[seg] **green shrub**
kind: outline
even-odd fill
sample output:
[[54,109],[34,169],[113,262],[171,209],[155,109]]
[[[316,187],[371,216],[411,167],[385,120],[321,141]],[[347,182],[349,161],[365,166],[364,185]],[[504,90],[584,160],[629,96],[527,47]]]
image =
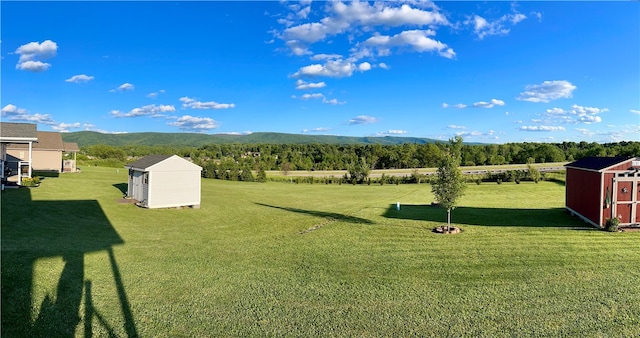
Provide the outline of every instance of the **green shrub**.
[[40,181],[41,180],[37,177],[30,178],[28,177],[23,177],[22,180],[21,185],[27,187],[35,187],[39,185]]
[[612,232],[617,232],[618,230],[620,221],[619,218],[615,217],[613,218],[607,218],[606,220],[605,227],[607,231]]

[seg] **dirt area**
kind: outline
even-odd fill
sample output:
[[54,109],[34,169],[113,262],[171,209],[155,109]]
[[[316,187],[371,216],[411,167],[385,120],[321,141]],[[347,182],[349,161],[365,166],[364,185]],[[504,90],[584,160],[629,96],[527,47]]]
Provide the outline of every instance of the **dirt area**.
[[134,204],[139,201],[136,200],[131,198],[123,198],[121,199],[117,199],[116,202],[120,204]]
[[441,234],[457,234],[461,232],[462,230],[458,227],[451,226],[447,231],[447,225],[443,225],[443,226],[436,227],[433,231],[434,233]]

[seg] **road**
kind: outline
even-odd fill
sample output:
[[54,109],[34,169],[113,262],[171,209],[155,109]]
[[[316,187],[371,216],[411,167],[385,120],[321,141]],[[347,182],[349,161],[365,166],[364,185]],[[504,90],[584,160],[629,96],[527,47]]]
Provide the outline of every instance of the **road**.
[[[349,173],[345,170],[321,171],[310,171],[301,170],[297,171],[290,171],[286,174],[281,171],[268,171],[266,175],[273,176],[277,176],[306,177],[310,176],[319,177],[341,177]],[[461,170],[464,175],[483,175],[489,172],[496,173],[501,173],[512,170],[524,171],[528,171],[527,165],[507,165],[501,166],[493,166],[473,167],[469,168],[461,167]],[[377,178],[383,175],[403,177],[404,176],[411,176],[414,170],[423,175],[435,175],[437,168],[421,168],[419,169],[396,169],[372,170],[368,176],[372,178]],[[538,164],[534,166],[541,172],[556,172],[564,170],[564,163],[551,163],[547,165]]]

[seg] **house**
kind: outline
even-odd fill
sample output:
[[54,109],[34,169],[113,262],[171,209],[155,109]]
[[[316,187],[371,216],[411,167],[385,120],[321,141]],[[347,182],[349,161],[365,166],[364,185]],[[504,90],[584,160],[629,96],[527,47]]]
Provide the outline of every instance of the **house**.
[[129,170],[127,196],[138,201],[138,205],[148,208],[163,208],[187,206],[194,208],[200,208],[201,186],[201,174],[202,168],[176,155],[149,155],[124,166]]
[[[36,171],[43,171],[59,173],[64,172],[63,154],[65,151],[74,153],[78,151],[77,143],[66,143],[66,149],[60,133],[56,132],[51,132],[37,131],[38,142],[33,145],[32,150],[32,168]],[[25,159],[29,147],[25,144],[12,144],[7,147],[7,153],[12,156],[19,159]],[[75,161],[67,164],[75,169]]]
[[640,158],[618,157],[587,157],[566,165],[566,208],[572,215],[576,215],[596,227],[604,227],[608,218],[619,217],[621,226],[629,226],[640,225],[640,210],[638,206],[640,202]]
[[[20,185],[23,177],[31,177],[32,171],[32,166],[33,144],[38,141],[37,128],[36,124],[20,123],[14,123],[0,122],[0,146],[1,150],[0,168],[1,166],[0,175],[2,183],[2,189],[9,183]],[[24,145],[23,156],[19,158],[12,156],[8,153],[8,148],[15,145]]]

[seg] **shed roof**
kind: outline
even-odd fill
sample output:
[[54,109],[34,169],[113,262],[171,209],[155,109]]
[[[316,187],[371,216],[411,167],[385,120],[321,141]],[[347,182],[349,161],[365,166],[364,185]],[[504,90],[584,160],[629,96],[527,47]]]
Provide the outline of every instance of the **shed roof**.
[[585,158],[575,161],[565,165],[565,167],[575,168],[582,169],[599,171],[622,163],[632,159],[631,157],[585,157]]
[[[51,150],[60,151],[64,150],[64,147],[61,134],[57,132],[53,132],[37,131],[37,142],[33,146],[33,150]],[[25,149],[29,146],[25,144],[17,144],[10,147],[16,149],[25,148]]]
[[134,168],[144,170],[175,155],[148,155],[124,166],[127,168]]
[[63,142],[64,151],[67,152],[78,152],[79,150],[77,143],[71,142]]
[[0,122],[0,139],[2,142],[31,141],[37,141],[37,128],[36,124],[24,123],[18,123]]

